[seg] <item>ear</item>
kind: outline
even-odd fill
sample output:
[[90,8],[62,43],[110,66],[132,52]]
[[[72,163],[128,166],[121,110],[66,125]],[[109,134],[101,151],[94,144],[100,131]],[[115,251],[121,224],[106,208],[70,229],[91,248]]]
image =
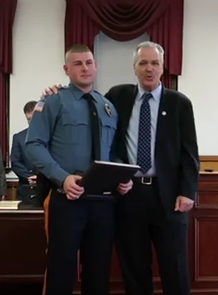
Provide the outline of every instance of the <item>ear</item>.
[[95,59],[94,62],[95,71],[97,71],[97,63]]
[[136,64],[134,64],[133,67],[134,72],[137,77],[137,75]]
[[164,69],[164,64],[162,62],[162,68],[161,77],[163,75]]
[[66,75],[68,75],[68,67],[65,63],[63,66],[63,70],[64,69]]

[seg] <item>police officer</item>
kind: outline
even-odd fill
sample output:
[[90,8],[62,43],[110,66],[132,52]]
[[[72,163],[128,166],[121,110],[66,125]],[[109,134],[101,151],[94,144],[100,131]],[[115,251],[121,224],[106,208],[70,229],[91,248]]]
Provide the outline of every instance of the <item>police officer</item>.
[[[35,187],[37,178],[35,168],[26,156],[25,151],[25,139],[27,134],[28,128],[27,128],[15,134],[14,133],[13,137],[11,153],[11,164],[13,172],[18,176],[19,180],[17,191],[17,199],[26,202],[31,199],[30,196],[35,195]],[[23,110],[28,123],[29,124],[32,117],[33,112],[34,108],[38,101],[30,101],[25,104]]]
[[[38,169],[42,173],[52,182],[52,190],[49,208],[49,232],[46,288],[45,295],[71,295],[76,271],[77,253],[80,247],[82,265],[81,284],[81,294],[109,295],[109,281],[110,261],[113,241],[114,213],[114,203],[112,198],[92,198],[84,194],[84,188],[79,185],[80,176],[77,172],[85,172],[92,161],[92,131],[90,127],[91,121],[88,104],[84,94],[90,94],[99,119],[100,145],[100,160],[109,161],[112,142],[117,126],[117,114],[112,104],[100,94],[93,90],[93,82],[96,72],[96,68],[92,53],[85,45],[75,45],[66,53],[64,69],[71,82],[69,87],[60,89],[57,94],[47,97],[36,105],[35,110],[29,129],[26,142],[26,152],[29,158]],[[132,188],[132,182],[125,184],[120,184],[117,189],[120,194],[124,194]]]

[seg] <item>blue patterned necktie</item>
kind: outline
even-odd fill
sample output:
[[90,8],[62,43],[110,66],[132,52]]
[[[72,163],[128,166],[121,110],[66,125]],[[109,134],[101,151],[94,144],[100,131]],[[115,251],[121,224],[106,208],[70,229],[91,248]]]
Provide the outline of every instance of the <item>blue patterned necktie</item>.
[[151,167],[151,118],[149,100],[149,99],[153,98],[151,93],[144,93],[142,97],[143,101],[140,110],[139,126],[138,141],[137,165],[141,166],[141,171],[145,174]]

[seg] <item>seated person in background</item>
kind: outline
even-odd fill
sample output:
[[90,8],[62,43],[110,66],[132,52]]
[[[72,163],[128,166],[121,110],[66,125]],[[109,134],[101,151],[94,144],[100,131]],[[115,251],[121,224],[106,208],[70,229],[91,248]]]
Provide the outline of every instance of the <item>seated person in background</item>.
[[[37,180],[36,172],[34,167],[28,159],[25,154],[25,148],[24,146],[28,128],[26,128],[13,136],[12,148],[11,153],[11,163],[13,172],[18,176],[19,180],[19,184],[17,190],[17,199],[22,200],[26,197],[26,193],[32,195],[31,190],[32,186],[36,185],[36,178]],[[30,101],[25,104],[23,110],[25,115],[28,123],[28,125],[30,121],[37,101]]]
[[3,163],[2,155],[1,150],[1,146],[0,148],[0,200],[4,200],[4,199],[6,195],[7,186],[6,182],[5,171]]

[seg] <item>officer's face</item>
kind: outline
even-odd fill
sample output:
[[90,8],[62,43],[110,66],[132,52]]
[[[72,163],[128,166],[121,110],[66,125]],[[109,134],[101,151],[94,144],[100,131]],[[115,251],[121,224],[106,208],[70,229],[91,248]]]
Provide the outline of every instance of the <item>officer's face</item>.
[[28,112],[26,113],[25,114],[26,118],[28,123],[29,124],[33,114],[33,112]]
[[136,75],[141,86],[144,90],[151,91],[155,89],[158,85],[161,77],[163,73],[163,63],[161,60],[158,50],[154,48],[145,47],[140,49],[139,49],[134,66],[135,75]]
[[83,52],[79,53],[73,52],[75,53],[69,53],[67,57],[66,58],[66,62],[64,66],[65,73],[69,76],[71,82],[75,85],[81,88],[92,86],[96,73],[96,65],[93,56],[91,52]]

